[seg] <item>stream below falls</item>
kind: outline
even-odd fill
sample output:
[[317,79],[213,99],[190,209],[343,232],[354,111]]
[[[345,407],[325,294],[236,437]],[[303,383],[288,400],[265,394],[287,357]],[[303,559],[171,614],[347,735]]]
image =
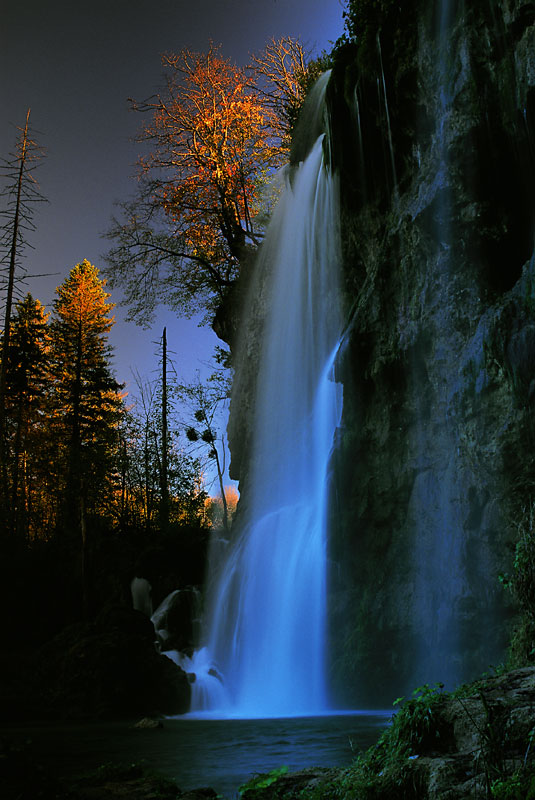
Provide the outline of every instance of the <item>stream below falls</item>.
[[0,730],[0,736],[15,744],[29,743],[35,761],[59,777],[69,777],[93,770],[108,762],[127,764],[143,760],[147,766],[174,780],[182,790],[210,786],[226,798],[237,798],[239,787],[253,776],[286,765],[293,771],[314,766],[348,766],[358,752],[375,743],[392,716],[392,711],[367,711],[320,717],[254,720],[234,719],[190,719],[186,717],[165,719],[163,729],[134,729],[131,722],[112,722],[77,724],[45,724]]

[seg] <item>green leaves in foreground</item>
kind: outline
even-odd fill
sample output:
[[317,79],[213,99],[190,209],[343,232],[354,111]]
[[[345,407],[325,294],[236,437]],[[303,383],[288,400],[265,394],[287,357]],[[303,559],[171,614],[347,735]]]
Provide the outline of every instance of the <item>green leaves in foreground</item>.
[[491,797],[497,800],[535,800],[535,774],[523,770],[519,770],[512,775],[506,778],[501,778],[493,782],[491,786]]
[[257,790],[263,789],[271,785],[288,772],[288,766],[284,766],[274,769],[267,773],[262,773],[255,776],[250,780],[239,788],[239,796],[242,797],[247,791],[249,799],[250,798],[254,797],[254,792]]

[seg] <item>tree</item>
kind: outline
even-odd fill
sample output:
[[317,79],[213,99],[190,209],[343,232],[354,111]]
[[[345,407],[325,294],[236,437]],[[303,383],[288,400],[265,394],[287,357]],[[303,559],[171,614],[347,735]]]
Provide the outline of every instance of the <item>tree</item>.
[[48,315],[40,302],[29,294],[17,304],[11,327],[6,374],[6,396],[5,401],[7,458],[10,481],[10,526],[12,531],[22,533],[28,538],[35,527],[36,518],[46,526],[47,518],[46,503],[42,502],[48,474],[46,459],[46,400],[49,384],[49,346]]
[[167,372],[168,364],[166,327],[164,327],[162,337],[162,367],[161,390],[161,456],[160,479],[160,524],[163,530],[167,530],[169,523],[169,438],[168,415],[168,391]]
[[156,392],[153,384],[142,380],[138,373],[134,373],[137,389],[137,394],[131,407],[128,408],[122,418],[119,432],[118,491],[119,502],[115,504],[115,516],[122,531],[133,528],[143,529],[147,534],[151,533],[155,523],[159,502],[160,466],[158,436],[155,422],[158,416]]
[[51,422],[57,444],[58,486],[64,491],[63,506],[63,526],[79,532],[82,542],[82,580],[84,591],[84,606],[88,606],[85,566],[87,535],[86,519],[88,511],[98,512],[104,495],[109,486],[109,478],[117,440],[117,429],[123,410],[121,387],[112,375],[109,362],[111,353],[106,337],[115,321],[110,315],[114,305],[106,301],[110,296],[104,289],[105,282],[99,278],[98,269],[86,259],[73,268],[64,282],[58,287],[51,326],[51,367],[53,384],[50,402]]
[[272,109],[277,128],[277,133],[280,138],[282,148],[289,151],[291,142],[291,135],[301,107],[310,88],[324,70],[328,68],[328,58],[325,54],[314,60],[299,40],[288,36],[278,39],[272,38],[261,53],[253,55],[251,68],[255,79],[255,84],[260,87],[264,85],[264,95],[267,103]]
[[[206,498],[205,509],[206,516],[212,528],[219,528],[224,527],[224,507],[221,495]],[[236,511],[239,498],[239,493],[235,486],[228,484],[225,488],[225,500],[228,522],[231,522]]]
[[187,314],[217,305],[238,275],[240,262],[249,250],[257,246],[263,233],[255,228],[254,218],[258,208],[259,175],[281,164],[283,156],[277,134],[278,125],[271,103],[266,102],[265,95],[251,83],[245,70],[235,66],[212,46],[207,53],[195,53],[187,50],[163,56],[163,64],[167,72],[167,83],[164,91],[142,103],[132,101],[134,110],[149,114],[149,119],[138,138],[152,147],[140,162],[139,191],[133,202],[123,204],[123,221],[115,220],[108,237],[118,242],[108,255],[110,280],[124,287],[133,318],[146,322],[159,300],[167,301]]
[[114,243],[106,258],[111,286],[122,286],[130,318],[144,325],[151,321],[156,304],[163,301],[187,316],[202,312],[207,320],[233,286],[242,265],[261,242],[265,225],[265,185],[274,169],[287,161],[291,130],[308,89],[327,63],[326,55],[313,61],[298,40],[287,37],[269,42],[264,52],[254,57],[250,68],[238,68],[212,45],[206,54],[186,50],[162,56],[167,82],[161,92],[143,102],[131,101],[133,109],[149,116],[137,139],[150,148],[139,161],[138,188],[134,199],[120,204],[121,215],[113,221],[107,236]]
[[229,532],[229,514],[224,484],[225,462],[225,448],[223,438],[218,436],[216,425],[216,419],[221,403],[227,400],[229,395],[229,377],[220,371],[213,374],[208,382],[204,385],[198,377],[194,383],[180,385],[179,390],[179,395],[189,406],[193,414],[195,421],[186,426],[186,435],[189,441],[196,444],[203,443],[206,447],[208,457],[215,465],[223,512],[222,517],[224,531]]
[[66,475],[68,491],[79,493],[82,481],[86,484],[85,491],[89,491],[89,485],[98,486],[105,472],[106,453],[122,414],[121,387],[112,375],[109,361],[111,353],[106,336],[114,323],[114,318],[109,316],[115,304],[106,302],[110,296],[104,289],[105,282],[99,278],[97,268],[85,260],[73,268],[67,278],[57,290],[51,327],[53,385],[52,414],[63,444],[67,449],[68,454]]
[[202,486],[202,477],[199,462],[177,446],[177,431],[169,431],[167,506],[165,517],[162,515],[161,486],[162,475],[161,440],[155,394],[150,386],[145,385],[145,391],[151,394],[150,402],[146,405],[139,398],[133,409],[125,415],[121,430],[120,486],[118,494],[117,517],[122,530],[133,528],[143,529],[147,534],[159,529],[163,532],[181,524],[196,524],[203,518],[205,500],[207,495]]
[[4,322],[2,342],[2,355],[0,363],[0,452],[1,484],[3,492],[3,504],[5,508],[7,497],[7,475],[5,437],[5,401],[7,362],[9,351],[9,341],[11,330],[11,320],[16,280],[16,272],[21,254],[27,242],[25,237],[28,231],[34,230],[32,215],[32,205],[45,199],[40,192],[37,182],[33,173],[42,156],[42,151],[30,135],[29,124],[30,108],[28,110],[24,127],[19,129],[19,134],[14,153],[2,163],[2,172],[7,181],[7,185],[2,194],[7,200],[7,206],[2,213],[4,221],[0,229],[0,263],[8,272],[5,280],[6,294],[4,310]]

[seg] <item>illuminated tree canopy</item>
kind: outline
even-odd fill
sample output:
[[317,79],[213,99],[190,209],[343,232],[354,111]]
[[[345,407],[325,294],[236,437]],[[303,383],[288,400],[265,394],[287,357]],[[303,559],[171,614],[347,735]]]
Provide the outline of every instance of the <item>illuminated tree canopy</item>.
[[262,239],[262,225],[257,216],[262,207],[262,190],[268,175],[287,158],[285,141],[292,112],[304,98],[306,58],[301,46],[292,40],[271,43],[250,69],[238,68],[212,45],[206,54],[185,50],[162,57],[167,78],[164,90],[143,102],[132,101],[133,109],[148,116],[137,140],[148,145],[148,151],[139,161],[137,194],[132,201],[122,204],[122,217],[115,220],[107,236],[115,243],[108,255],[110,286],[121,285],[132,319],[142,323],[149,322],[157,302],[164,302],[188,315],[214,310],[237,278],[240,264]]

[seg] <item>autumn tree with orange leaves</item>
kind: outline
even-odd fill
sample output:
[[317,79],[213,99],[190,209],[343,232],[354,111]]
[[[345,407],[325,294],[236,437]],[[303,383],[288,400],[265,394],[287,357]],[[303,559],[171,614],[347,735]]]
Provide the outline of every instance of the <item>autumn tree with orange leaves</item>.
[[50,424],[58,450],[53,462],[58,472],[58,484],[63,486],[64,513],[71,517],[69,525],[78,525],[83,510],[97,509],[101,503],[119,423],[123,410],[121,387],[113,377],[109,363],[110,351],[107,336],[114,322],[111,312],[114,305],[108,302],[109,296],[95,266],[85,260],[75,266],[57,291],[52,322],[50,328],[51,346],[50,369],[52,377],[52,391],[50,397]]
[[87,567],[88,537],[87,517],[100,513],[111,488],[110,480],[117,439],[117,429],[123,413],[123,394],[111,371],[109,360],[111,355],[107,337],[115,321],[111,315],[114,304],[108,302],[110,295],[104,290],[105,282],[100,278],[96,267],[86,259],[71,269],[67,278],[57,289],[50,332],[52,389],[49,402],[50,430],[57,451],[51,461],[51,469],[57,471],[57,487],[59,494],[60,525],[64,532],[79,540],[83,614],[89,613],[89,583]]
[[[130,311],[130,318],[142,323],[149,321],[157,303],[164,302],[188,315],[216,308],[236,279],[242,262],[261,240],[262,230],[255,220],[266,175],[285,160],[282,92],[287,101],[289,86],[297,99],[299,78],[296,83],[290,79],[291,70],[306,71],[305,55],[295,45],[288,54],[281,53],[275,69],[259,58],[254,69],[244,70],[222,56],[218,48],[211,46],[207,53],[197,53],[186,50],[162,57],[166,75],[166,85],[163,91],[143,102],[132,101],[133,108],[149,117],[137,139],[151,148],[139,163],[138,190],[134,200],[122,205],[123,217],[114,221],[108,237],[116,243],[108,254],[110,285],[121,285]],[[278,88],[273,80],[282,64],[290,83]]]

